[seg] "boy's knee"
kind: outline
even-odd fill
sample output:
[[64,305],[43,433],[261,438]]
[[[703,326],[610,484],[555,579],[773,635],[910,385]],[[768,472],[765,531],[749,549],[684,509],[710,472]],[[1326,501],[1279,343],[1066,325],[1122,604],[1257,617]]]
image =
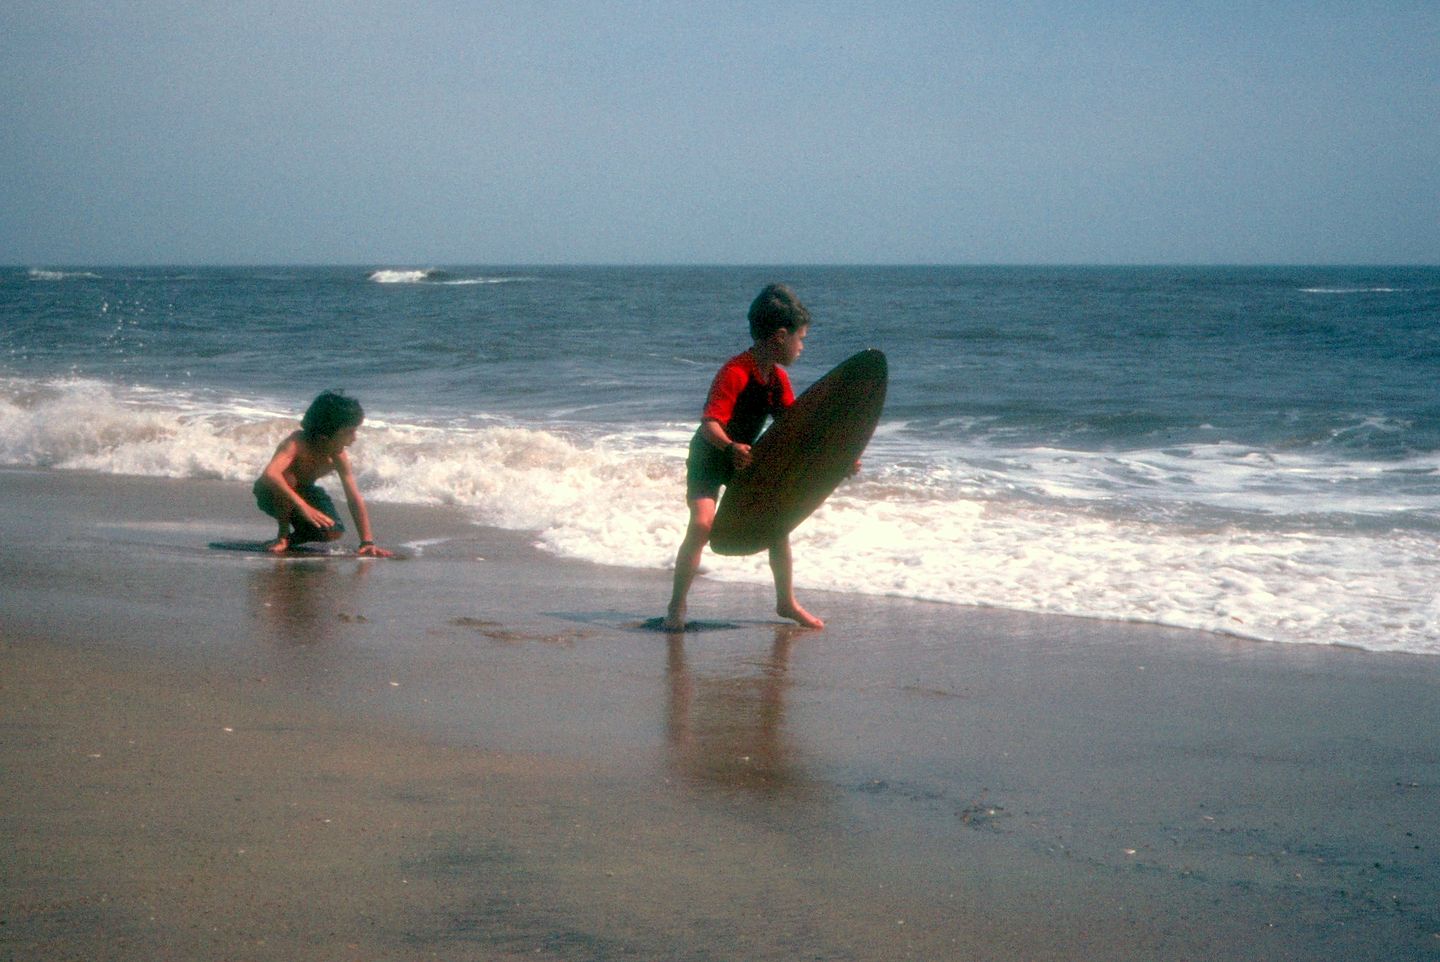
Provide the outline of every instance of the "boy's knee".
[[333,528],[325,529],[322,537],[325,542],[332,542],[340,540],[344,534],[343,530],[337,527]]

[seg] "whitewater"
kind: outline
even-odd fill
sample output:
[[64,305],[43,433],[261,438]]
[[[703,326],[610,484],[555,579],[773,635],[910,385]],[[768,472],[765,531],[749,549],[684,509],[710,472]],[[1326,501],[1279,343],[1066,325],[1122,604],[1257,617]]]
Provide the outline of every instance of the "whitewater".
[[[684,455],[710,375],[743,341],[743,312],[753,287],[777,274],[795,286],[816,316],[807,353],[791,374],[800,390],[856,348],[878,346],[891,358],[891,398],[862,470],[793,534],[799,586],[1179,627],[1268,641],[1440,655],[1440,420],[1435,399],[1437,272],[1417,269],[815,269],[249,268],[175,270],[17,269],[0,284],[0,464],[35,469],[250,482],[317,391],[337,386],[357,395],[369,414],[352,454],[371,502],[460,505],[474,523],[528,532],[545,551],[598,564],[667,569],[684,530]],[[706,558],[709,578],[768,583],[764,557]]]

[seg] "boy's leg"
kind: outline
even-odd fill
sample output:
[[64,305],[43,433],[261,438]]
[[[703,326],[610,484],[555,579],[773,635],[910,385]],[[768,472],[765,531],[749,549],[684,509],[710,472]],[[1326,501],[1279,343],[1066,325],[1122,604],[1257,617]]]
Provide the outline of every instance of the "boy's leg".
[[324,489],[314,483],[298,490],[302,498],[313,508],[320,511],[332,519],[333,525],[328,528],[321,528],[311,524],[302,517],[292,517],[294,531],[290,538],[290,542],[295,545],[317,542],[332,542],[344,536],[345,528],[339,517],[335,504]]
[[276,537],[263,545],[268,552],[280,554],[288,550],[289,542],[291,506],[275,499],[269,486],[261,479],[256,482],[252,489],[258,507],[262,512],[276,520],[278,524]]
[[801,607],[795,597],[793,589],[793,563],[788,537],[784,537],[770,548],[769,559],[775,585],[777,602],[776,613],[783,617],[791,619],[806,627],[819,629],[824,627],[824,622]]
[[684,630],[688,592],[701,563],[704,547],[708,542],[716,508],[716,500],[712,497],[698,497],[690,500],[690,515],[686,533],[676,557],[671,598],[663,624],[668,630]]
[[275,538],[265,544],[266,550],[272,553],[280,554],[286,552],[290,546],[289,536],[290,532],[290,519],[291,509],[286,508],[277,511],[276,516],[278,523],[277,534]]

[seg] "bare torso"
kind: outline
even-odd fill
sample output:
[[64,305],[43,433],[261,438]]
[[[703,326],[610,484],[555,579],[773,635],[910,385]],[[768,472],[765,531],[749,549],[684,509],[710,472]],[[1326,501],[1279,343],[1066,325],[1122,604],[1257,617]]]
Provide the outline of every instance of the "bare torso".
[[305,441],[302,432],[296,431],[283,442],[281,448],[293,445],[293,457],[289,466],[284,472],[286,481],[296,488],[307,486],[337,469],[336,456],[316,449]]

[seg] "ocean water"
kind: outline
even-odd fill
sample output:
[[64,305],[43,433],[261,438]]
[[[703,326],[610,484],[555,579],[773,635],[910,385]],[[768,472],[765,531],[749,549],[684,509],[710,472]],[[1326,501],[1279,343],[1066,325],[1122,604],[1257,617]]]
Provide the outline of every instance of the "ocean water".
[[[0,271],[0,463],[60,470],[251,480],[318,391],[338,387],[361,399],[369,415],[353,454],[370,499],[463,505],[478,523],[528,531],[552,553],[602,564],[668,568],[684,528],[683,457],[711,376],[724,359],[748,345],[744,315],[752,295],[771,279],[792,283],[815,317],[805,353],[790,371],[798,391],[856,350],[877,346],[889,356],[892,380],[885,414],[861,472],[793,535],[799,585],[1202,629],[1258,639],[1440,655],[1440,268],[989,268],[981,267],[685,268],[423,268],[395,265],[362,268],[92,269],[11,268]],[[763,558],[707,558],[712,578],[769,581]]]

